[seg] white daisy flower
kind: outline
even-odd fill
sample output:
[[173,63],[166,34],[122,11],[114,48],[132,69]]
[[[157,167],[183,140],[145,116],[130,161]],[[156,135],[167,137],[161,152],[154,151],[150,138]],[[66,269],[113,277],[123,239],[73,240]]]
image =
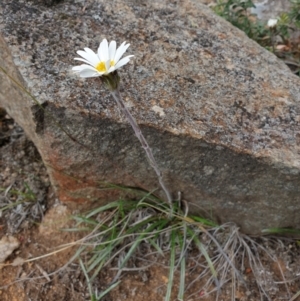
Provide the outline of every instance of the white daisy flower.
[[121,59],[121,58],[126,51],[130,44],[126,44],[124,41],[116,50],[116,41],[111,41],[109,45],[105,38],[100,44],[97,53],[89,48],[84,48],[84,51],[80,50],[76,53],[83,58],[74,58],[85,63],[79,66],[72,67],[72,70],[80,75],[80,77],[88,78],[89,77],[98,77],[103,75],[107,75],[112,72],[118,69],[129,62],[130,58],[134,56],[132,55],[127,56]]
[[269,19],[267,25],[270,29],[271,28],[275,27],[278,21],[277,19]]

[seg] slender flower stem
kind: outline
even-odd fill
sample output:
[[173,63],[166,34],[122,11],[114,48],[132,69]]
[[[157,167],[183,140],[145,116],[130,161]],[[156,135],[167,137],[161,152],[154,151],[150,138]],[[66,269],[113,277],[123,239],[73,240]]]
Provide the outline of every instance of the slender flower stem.
[[135,133],[146,153],[149,160],[151,166],[152,166],[156,173],[160,184],[167,198],[169,204],[172,205],[172,199],[170,193],[166,187],[163,180],[162,174],[159,168],[153,155],[152,151],[143,135],[139,126],[134,118],[129,111],[124,102],[122,98],[118,88],[114,90],[111,90],[111,93],[118,105],[121,111],[124,113],[132,127]]

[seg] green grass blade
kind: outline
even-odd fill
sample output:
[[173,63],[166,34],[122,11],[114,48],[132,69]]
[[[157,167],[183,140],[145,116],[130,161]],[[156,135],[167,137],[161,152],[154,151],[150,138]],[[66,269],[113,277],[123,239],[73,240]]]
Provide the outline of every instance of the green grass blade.
[[184,299],[185,282],[186,268],[186,261],[184,256],[181,260],[180,265],[180,282],[179,286],[178,299],[179,301],[183,301]]
[[78,226],[82,223],[89,224],[95,226],[99,224],[99,222],[95,221],[96,220],[83,216],[79,216],[80,215],[76,216],[73,216],[72,218],[79,223],[76,225]]
[[161,225],[162,222],[159,220],[151,225],[146,229],[142,232],[133,244],[127,253],[125,257],[120,266],[120,269],[122,269],[128,260],[132,255],[133,253],[148,233],[152,231],[156,228]]
[[91,284],[90,279],[86,270],[85,266],[82,261],[80,257],[79,262],[80,266],[83,272],[86,279],[89,292],[90,295],[93,301],[93,297],[91,296],[93,296]]
[[[105,250],[102,255],[97,261],[94,265],[94,268],[98,263],[98,265],[91,277],[92,282],[97,276],[107,261],[107,258],[109,258],[109,254],[111,253],[111,249],[107,250]],[[92,270],[90,266],[89,269],[90,270]]]
[[165,297],[165,301],[170,301],[171,299],[171,295],[172,291],[173,283],[175,268],[175,264],[176,246],[176,232],[173,228],[171,232],[170,252],[170,259],[169,276],[167,288],[167,292]]
[[150,217],[146,219],[145,219],[142,221],[129,228],[125,233],[128,234],[136,233],[140,231],[142,232],[144,230],[140,230],[141,228],[149,223],[152,224],[150,223],[155,222],[159,219],[155,216],[154,217]]
[[184,221],[183,223],[183,237],[182,235],[178,235],[180,248],[181,249],[180,258],[180,281],[179,286],[178,299],[179,301],[183,301],[184,299],[185,282],[186,264],[185,256],[186,250],[186,241],[187,225]]
[[100,213],[104,211],[107,211],[115,208],[119,208],[120,204],[120,202],[123,202],[121,201],[114,201],[116,202],[112,202],[108,204],[97,208],[93,210],[86,215],[86,218],[89,218]]
[[113,289],[117,286],[118,286],[121,281],[117,281],[119,282],[116,282],[109,286],[105,291],[101,292],[99,296],[97,294],[96,299],[97,301],[100,300]]
[[69,262],[73,262],[75,260],[80,257],[80,255],[86,248],[86,246],[82,245],[77,249],[77,250],[74,255],[73,255],[69,261]]
[[206,226],[213,227],[217,227],[218,225],[212,221],[207,219],[196,216],[188,216],[196,222],[200,223]]
[[149,239],[148,238],[148,242],[152,245],[153,248],[154,246],[154,250],[155,248],[157,252],[162,256],[164,256],[163,250],[161,249],[159,245],[155,242],[153,238]]
[[187,229],[188,234],[189,234],[196,245],[199,249],[200,251],[204,256],[211,271],[213,277],[217,280],[217,273],[211,260],[211,259],[208,254],[205,248],[198,238],[197,235],[192,229],[188,228]]
[[89,261],[88,265],[87,272],[91,272],[96,266],[101,267],[103,266],[103,260],[105,263],[107,256],[108,258],[111,251],[111,250],[110,246],[109,246],[102,250],[102,252],[97,252]]
[[262,232],[264,234],[300,234],[300,229],[284,228],[270,228],[268,229],[263,229]]
[[120,241],[116,240],[117,236],[116,228],[112,227],[111,232],[110,241],[107,246],[101,244],[98,246],[98,250],[96,250],[96,254],[89,261],[89,265],[87,271],[89,272],[93,270],[96,266],[98,266],[94,272],[91,278],[94,279],[100,271],[105,263],[106,263],[114,249],[119,243],[119,242]]

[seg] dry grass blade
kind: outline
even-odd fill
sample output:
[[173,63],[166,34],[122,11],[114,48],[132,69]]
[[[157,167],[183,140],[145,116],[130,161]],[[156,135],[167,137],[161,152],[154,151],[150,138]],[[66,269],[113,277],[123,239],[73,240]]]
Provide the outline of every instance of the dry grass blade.
[[296,293],[289,301],[295,301],[300,295],[300,291]]

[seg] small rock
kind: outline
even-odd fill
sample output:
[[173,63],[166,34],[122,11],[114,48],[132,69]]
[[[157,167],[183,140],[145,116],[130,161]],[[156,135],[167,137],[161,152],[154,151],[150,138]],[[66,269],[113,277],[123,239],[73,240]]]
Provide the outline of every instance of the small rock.
[[59,231],[59,229],[65,226],[68,220],[68,214],[69,214],[66,206],[62,205],[58,205],[58,206],[51,208],[46,214],[44,218],[42,223],[39,228],[40,233],[44,235],[49,235],[55,232]]
[[11,255],[13,251],[19,247],[20,243],[17,239],[12,236],[4,236],[0,241],[0,263],[4,262],[7,258],[7,257]]

